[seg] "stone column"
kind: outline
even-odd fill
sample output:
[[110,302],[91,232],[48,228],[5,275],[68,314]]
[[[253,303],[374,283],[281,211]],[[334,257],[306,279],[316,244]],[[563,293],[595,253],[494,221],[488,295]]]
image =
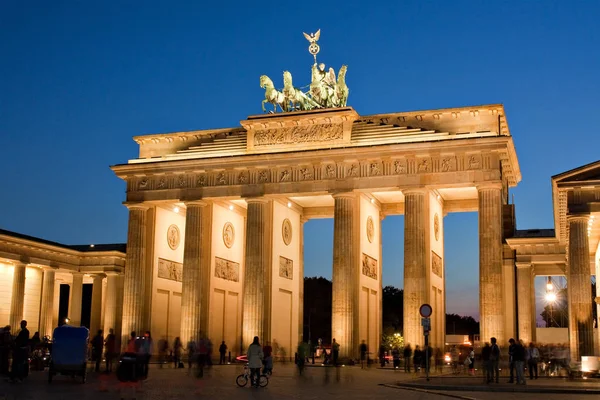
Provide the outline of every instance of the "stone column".
[[119,274],[116,272],[106,272],[107,280],[107,285],[104,306],[104,322],[103,329],[105,334],[108,334],[110,329],[115,330],[115,335],[119,336],[120,332],[116,331],[116,326],[118,306],[117,304],[118,296],[118,284]]
[[304,261],[304,224],[308,221],[305,217],[301,215],[300,217],[299,248],[299,287],[298,322],[298,329],[299,331],[298,340],[303,342],[304,324]]
[[200,332],[206,329],[202,324],[203,317],[202,313],[209,293],[202,293],[203,270],[210,267],[210,260],[206,263],[205,253],[210,252],[210,248],[205,248],[202,244],[210,233],[204,222],[204,214],[208,205],[203,201],[186,202],[186,213],[185,236],[182,282],[181,317],[181,326],[180,337],[184,346],[191,340],[198,342],[200,338]]
[[271,288],[266,284],[267,273],[266,269],[270,267],[270,244],[269,227],[271,219],[269,213],[269,200],[262,198],[248,198],[247,203],[245,266],[243,293],[242,317],[243,321],[242,332],[242,352],[252,343],[254,336],[258,336],[261,342],[265,342],[264,333],[269,330],[271,318],[265,312],[265,292]]
[[70,290],[69,309],[68,316],[70,320],[69,325],[76,326],[81,326],[82,302],[83,277],[83,273],[72,273],[72,278],[73,278]]
[[426,201],[427,190],[422,189],[403,190],[405,198],[405,222],[404,277],[404,307],[403,314],[404,326],[403,330],[405,343],[410,343],[413,348],[417,344],[422,345],[424,340],[419,311],[420,306],[427,302],[427,295],[428,287],[427,283],[426,224],[428,213]]
[[358,299],[357,282],[358,276],[356,256],[359,242],[355,231],[358,227],[357,214],[358,210],[357,195],[352,192],[334,194],[334,235],[332,287],[332,336],[340,346],[340,358],[354,357],[358,350]]
[[42,338],[47,335],[52,336],[53,331],[54,315],[55,283],[55,269],[46,268],[43,272],[42,295],[40,306],[40,314],[39,333]]
[[16,334],[20,329],[20,322],[23,320],[24,312],[25,282],[26,278],[26,264],[19,262],[15,262],[13,275],[12,294],[10,312],[10,325],[13,333]]
[[145,317],[144,310],[146,294],[146,263],[147,241],[147,222],[148,218],[147,214],[149,207],[143,204],[138,204],[134,205],[129,205],[129,215],[127,249],[124,282],[122,322],[122,330],[121,335],[123,340],[123,344],[127,343],[127,339],[131,331],[141,332],[149,327],[144,326]]
[[90,330],[90,335],[95,335],[99,329],[102,329],[101,321],[102,307],[102,288],[104,276],[100,275],[93,276],[92,301],[91,307]]
[[478,185],[479,209],[479,253],[480,269],[479,273],[480,289],[480,325],[481,341],[487,342],[494,336],[500,346],[505,346],[507,341],[504,331],[504,305],[502,263],[502,189],[501,183],[491,184]]
[[536,325],[532,325],[532,314],[534,314],[534,304],[532,304],[532,292],[531,294],[533,276],[531,264],[530,263],[516,262],[517,272],[517,298],[518,320],[518,339],[523,340],[526,345],[533,340],[533,331]]
[[567,284],[569,307],[569,330],[571,357],[571,361],[581,361],[581,356],[594,355],[593,328],[593,319],[591,295],[591,282],[589,250],[589,242],[587,231],[589,215],[568,215],[569,233]]

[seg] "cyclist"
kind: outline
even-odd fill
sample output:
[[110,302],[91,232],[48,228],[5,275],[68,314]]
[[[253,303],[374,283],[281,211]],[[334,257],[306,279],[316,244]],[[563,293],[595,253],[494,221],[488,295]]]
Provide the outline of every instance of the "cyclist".
[[255,336],[253,342],[249,347],[247,353],[248,363],[251,373],[251,384],[255,387],[259,387],[260,371],[262,366],[262,362],[264,355],[261,345],[260,345],[258,336]]

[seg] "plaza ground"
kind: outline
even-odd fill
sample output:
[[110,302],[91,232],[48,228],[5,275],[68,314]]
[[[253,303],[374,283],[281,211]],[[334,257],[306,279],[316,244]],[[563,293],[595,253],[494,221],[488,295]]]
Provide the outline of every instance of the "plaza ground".
[[[240,365],[216,366],[209,370],[201,380],[183,369],[159,368],[153,364],[148,380],[135,390],[118,382],[114,376],[90,373],[86,384],[68,377],[57,377],[50,386],[47,382],[47,372],[32,371],[26,383],[18,384],[0,383],[0,400],[64,399],[101,400],[108,399],[135,398],[139,400],[202,399],[334,399],[365,399],[374,400],[395,398],[410,399],[441,399],[445,398],[484,399],[535,399],[541,397],[541,393],[485,392],[461,391],[459,387],[452,391],[397,387],[397,383],[426,385],[424,378],[389,369],[370,368],[362,370],[358,367],[333,368],[329,367],[307,367],[303,376],[299,376],[293,364],[289,363],[285,365],[276,364],[274,373],[267,388],[257,389],[246,387],[240,388],[235,385],[235,378],[244,368]],[[543,394],[545,400],[572,399],[591,399],[598,394]],[[443,377],[444,384],[471,385],[479,378],[454,377]],[[543,378],[534,383],[539,385],[570,386],[574,385],[561,379]],[[585,382],[586,387],[600,390],[600,382]],[[430,382],[437,385],[441,382],[440,378],[435,378]],[[574,383],[579,387],[584,387],[579,383]],[[515,386],[502,385],[511,388]]]

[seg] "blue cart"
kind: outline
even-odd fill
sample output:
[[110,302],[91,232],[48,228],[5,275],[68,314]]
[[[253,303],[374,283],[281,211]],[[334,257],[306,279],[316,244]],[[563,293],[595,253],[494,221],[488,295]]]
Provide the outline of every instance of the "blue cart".
[[54,375],[60,374],[65,375],[69,375],[73,377],[78,376],[82,378],[82,383],[86,383],[86,378],[88,355],[89,330],[84,327],[75,327],[67,325],[63,325],[54,330],[49,369],[48,382],[52,382]]

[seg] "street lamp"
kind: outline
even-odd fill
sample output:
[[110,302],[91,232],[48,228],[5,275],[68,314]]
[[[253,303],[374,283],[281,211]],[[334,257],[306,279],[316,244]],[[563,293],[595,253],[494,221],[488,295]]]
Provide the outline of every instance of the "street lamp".
[[549,323],[552,324],[552,320],[553,304],[556,301],[557,297],[555,292],[554,291],[554,286],[552,280],[550,276],[548,276],[548,278],[546,288],[545,300],[548,302],[549,306],[550,317],[549,318]]

